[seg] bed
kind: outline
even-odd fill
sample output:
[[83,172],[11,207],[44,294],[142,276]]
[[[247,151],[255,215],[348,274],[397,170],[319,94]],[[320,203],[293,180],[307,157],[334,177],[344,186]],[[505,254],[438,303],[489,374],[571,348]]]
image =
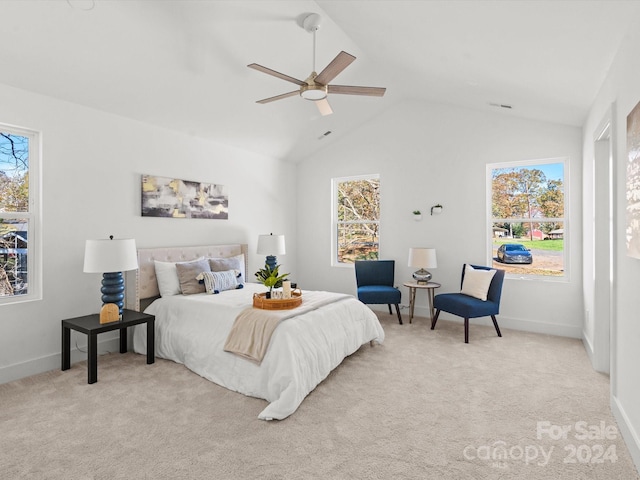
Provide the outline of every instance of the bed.
[[[257,417],[263,420],[283,419],[295,412],[306,396],[335,368],[348,356],[367,343],[373,344],[384,342],[384,332],[375,314],[365,305],[350,295],[330,294],[326,292],[302,292],[303,304],[299,309],[305,312],[280,322],[274,332],[265,355],[260,364],[224,350],[225,342],[237,316],[251,306],[254,293],[267,291],[263,285],[252,282],[253,278],[247,273],[247,244],[211,246],[143,249],[138,250],[139,269],[127,276],[127,307],[155,315],[156,356],[180,363],[199,375],[228,389],[250,396],[267,400],[269,404]],[[160,296],[154,262],[184,262],[201,258],[239,258],[243,259],[244,287],[215,294],[172,295]],[[146,326],[136,326],[133,335],[133,351],[142,354],[146,353]],[[334,300],[322,304],[316,308],[305,307],[305,298],[321,293],[336,296]]]

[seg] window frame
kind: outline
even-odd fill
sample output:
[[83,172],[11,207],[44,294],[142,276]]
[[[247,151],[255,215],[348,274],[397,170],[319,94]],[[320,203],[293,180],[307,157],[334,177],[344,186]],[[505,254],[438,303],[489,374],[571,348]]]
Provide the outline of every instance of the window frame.
[[[332,178],[331,183],[331,221],[332,225],[331,230],[331,267],[353,268],[355,263],[338,262],[338,224],[374,223],[378,225],[378,232],[380,232],[380,219],[368,221],[346,221],[340,222],[338,219],[338,184],[351,181],[369,180],[376,179],[380,185],[380,174],[365,174],[361,175],[348,176]],[[378,255],[380,251],[380,234],[378,234]]]
[[29,206],[27,212],[1,212],[0,216],[4,219],[27,219],[28,225],[27,267],[28,277],[28,293],[20,295],[0,296],[0,306],[42,300],[42,214],[42,206],[41,202],[42,194],[41,169],[42,147],[42,134],[38,131],[22,127],[0,123],[0,131],[13,135],[22,136],[29,139],[28,167],[29,181]]
[[530,281],[535,280],[566,283],[570,282],[570,239],[571,235],[570,222],[570,157],[556,157],[549,158],[493,163],[486,165],[486,230],[485,237],[486,245],[487,265],[494,265],[493,256],[493,225],[496,221],[516,223],[527,223],[528,219],[516,218],[496,218],[492,216],[493,210],[493,191],[492,172],[496,169],[518,168],[561,163],[563,167],[564,216],[560,218],[552,217],[543,217],[534,223],[544,223],[544,221],[557,221],[563,223],[563,275],[546,275],[505,273],[505,278]]

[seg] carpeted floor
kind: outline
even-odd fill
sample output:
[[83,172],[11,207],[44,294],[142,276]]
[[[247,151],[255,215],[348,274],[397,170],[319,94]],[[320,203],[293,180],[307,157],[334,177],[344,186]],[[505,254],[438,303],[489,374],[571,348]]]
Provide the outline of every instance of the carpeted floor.
[[496,337],[493,327],[471,325],[470,344],[464,345],[462,325],[441,320],[433,332],[425,319],[416,318],[413,324],[398,325],[394,315],[379,314],[388,338],[383,346],[365,346],[349,358],[307,397],[297,412],[284,421],[266,422],[256,419],[266,402],[231,392],[197,376],[182,366],[159,358],[154,365],[146,365],[146,356],[111,354],[98,358],[98,384],[87,385],[86,363],[77,363],[67,372],[53,371],[0,386],[0,478],[5,479],[175,479],[639,479],[609,408],[608,377],[592,371],[580,340],[517,332],[502,324],[503,338]]

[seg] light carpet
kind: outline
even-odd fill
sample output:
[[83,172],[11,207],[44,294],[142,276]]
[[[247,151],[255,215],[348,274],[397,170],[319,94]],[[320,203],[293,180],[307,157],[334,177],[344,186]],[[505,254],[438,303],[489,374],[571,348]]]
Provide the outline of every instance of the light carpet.
[[154,365],[146,365],[146,357],[132,353],[103,355],[98,360],[98,384],[87,385],[86,362],[76,363],[66,372],[52,371],[0,386],[0,478],[10,479],[450,479],[639,479],[609,407],[609,379],[592,370],[580,340],[513,331],[502,325],[503,338],[496,337],[494,328],[471,324],[470,344],[464,345],[462,324],[440,320],[434,332],[422,317],[402,326],[391,315],[379,314],[388,338],[382,346],[364,346],[350,357],[307,397],[296,413],[282,421],[266,422],[256,419],[266,402],[223,389],[191,372],[183,366],[159,358]]

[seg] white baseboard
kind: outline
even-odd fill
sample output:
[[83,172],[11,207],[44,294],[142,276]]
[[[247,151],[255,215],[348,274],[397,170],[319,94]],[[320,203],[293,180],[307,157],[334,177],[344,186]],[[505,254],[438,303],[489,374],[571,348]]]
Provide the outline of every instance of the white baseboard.
[[[574,338],[578,339],[582,338],[582,326],[566,325],[537,321],[509,318],[498,314],[497,319],[500,329],[510,329],[529,332]],[[493,326],[493,324],[490,317],[482,317],[480,318],[470,319],[470,324]],[[456,322],[463,323],[463,319],[454,315],[448,314],[445,312],[441,312],[439,319]],[[415,307],[415,316],[421,316],[429,318],[428,308],[424,307]]]
[[582,336],[582,341],[588,356],[592,365],[594,365],[595,361],[594,360],[594,350],[593,346],[591,342],[587,336],[585,331],[583,329]]
[[[510,329],[529,332],[574,338],[579,339],[583,338],[582,326],[568,325],[538,321],[511,318],[504,316],[498,314],[497,318],[500,328]],[[430,321],[430,313],[428,307],[424,306],[416,306],[414,310],[414,317],[421,317]],[[469,320],[471,324],[494,326],[490,317],[482,317]],[[439,319],[462,323],[463,319],[445,312],[441,312]],[[376,311],[389,313],[387,305],[369,305],[369,307]],[[401,312],[403,319],[408,323],[409,314],[407,305],[401,305]],[[395,309],[392,305],[392,315],[396,315]]]
[[[582,336],[582,342],[590,362],[590,363],[595,370],[598,371],[596,367],[596,359],[593,345],[587,336],[585,331],[583,329]],[[608,374],[610,372],[605,372]]]
[[630,422],[628,417],[624,409],[615,396],[611,395],[610,400],[610,405],[614,416],[617,422],[621,434],[630,453],[637,470],[640,472],[640,437],[638,433]]
[[[50,355],[0,368],[0,384],[9,382],[30,376],[61,368],[61,353],[57,353]],[[119,352],[120,346],[118,336],[114,338],[98,341],[98,355],[113,352]],[[71,350],[71,364],[81,361],[87,360],[86,347],[81,347],[85,349],[84,353],[74,347]]]

